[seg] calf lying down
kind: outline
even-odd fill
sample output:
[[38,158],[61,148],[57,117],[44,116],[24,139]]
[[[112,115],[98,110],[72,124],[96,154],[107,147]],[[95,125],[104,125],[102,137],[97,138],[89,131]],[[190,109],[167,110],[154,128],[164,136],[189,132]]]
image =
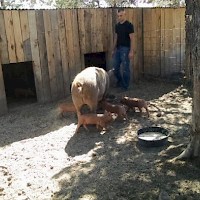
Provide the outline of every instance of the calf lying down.
[[78,122],[77,127],[75,133],[77,133],[81,125],[83,125],[83,126],[87,131],[88,129],[86,125],[96,125],[97,130],[98,129],[103,129],[101,130],[105,129],[106,130],[108,124],[113,121],[113,118],[111,113],[106,112],[103,114],[88,114],[78,115]]
[[149,112],[146,101],[144,99],[134,98],[126,97],[124,97],[119,101],[123,104],[127,106],[128,106],[128,110],[133,109],[135,111],[136,106],[139,110],[141,115],[142,113],[142,108],[145,108],[148,118],[149,116]]

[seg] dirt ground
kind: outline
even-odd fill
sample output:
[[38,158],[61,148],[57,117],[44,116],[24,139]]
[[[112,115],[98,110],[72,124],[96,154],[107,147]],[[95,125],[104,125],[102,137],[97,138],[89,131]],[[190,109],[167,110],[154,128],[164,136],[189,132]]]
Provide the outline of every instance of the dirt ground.
[[[134,113],[128,113],[129,121],[115,121],[106,133],[102,134],[93,127],[89,127],[90,133],[81,128],[78,134],[74,134],[76,126],[77,120],[74,114],[68,114],[65,118],[59,119],[57,111],[57,103],[51,103],[42,105],[37,103],[15,106],[11,106],[8,113],[0,118],[0,199],[12,200],[50,200],[60,200],[64,199],[75,200],[120,200],[173,199],[184,200],[195,199],[200,199],[200,163],[196,160],[186,162],[182,161],[173,162],[171,159],[180,154],[189,142],[189,136],[191,120],[192,102],[190,91],[185,86],[165,82],[155,81],[143,81],[132,86],[130,91],[123,93],[113,88],[113,93],[119,96],[126,95],[143,98],[153,103],[161,109],[162,113],[161,117],[156,116],[158,112],[157,108],[150,106],[150,118],[146,118],[145,114],[141,117],[138,112]],[[139,146],[137,140],[137,130],[142,127],[152,126],[153,125],[159,126],[169,129],[170,135],[167,145],[161,147],[147,148]]]

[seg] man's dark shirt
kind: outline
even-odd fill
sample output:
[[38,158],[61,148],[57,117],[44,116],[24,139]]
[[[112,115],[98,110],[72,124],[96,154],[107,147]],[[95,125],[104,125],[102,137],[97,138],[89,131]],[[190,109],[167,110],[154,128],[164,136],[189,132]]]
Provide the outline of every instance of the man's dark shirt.
[[121,46],[130,47],[130,38],[129,34],[134,33],[134,28],[133,24],[128,21],[126,21],[122,24],[118,23],[115,25],[115,32],[117,35],[117,47]]

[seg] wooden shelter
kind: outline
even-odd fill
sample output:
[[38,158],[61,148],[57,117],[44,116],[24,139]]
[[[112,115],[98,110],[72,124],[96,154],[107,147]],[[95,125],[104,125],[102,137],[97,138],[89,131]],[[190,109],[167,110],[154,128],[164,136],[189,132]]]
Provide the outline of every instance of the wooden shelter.
[[[85,68],[85,54],[105,52],[107,69],[112,68],[112,56],[111,56],[113,41],[114,25],[116,22],[116,10],[111,8],[106,8],[102,9],[70,9],[48,10],[0,10],[0,114],[7,112],[6,96],[4,84],[4,76],[2,72],[2,66],[6,64],[26,62],[32,62],[37,99],[38,102],[48,102],[60,99],[70,94],[70,83],[78,72]],[[127,19],[133,23],[135,28],[134,39],[134,58],[132,62],[132,70],[134,80],[138,80],[142,74],[148,74],[156,76],[166,76],[174,72],[178,72],[184,68],[185,34],[185,8],[126,8]]]

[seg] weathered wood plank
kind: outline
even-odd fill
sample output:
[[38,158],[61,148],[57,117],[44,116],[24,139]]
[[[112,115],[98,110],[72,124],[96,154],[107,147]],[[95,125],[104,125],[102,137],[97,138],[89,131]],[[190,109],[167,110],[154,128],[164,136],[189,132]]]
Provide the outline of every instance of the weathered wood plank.
[[113,48],[114,34],[115,30],[113,24],[113,9],[111,8],[109,8],[107,14],[107,24],[108,38],[108,42],[106,47],[107,49],[107,53],[106,56],[107,54],[106,62],[109,70],[110,69],[113,67],[113,63],[112,52]]
[[92,37],[91,28],[91,19],[92,17],[91,10],[87,9],[87,11],[85,8],[84,13],[84,18],[85,22],[84,20],[85,28],[85,53],[90,53],[92,52],[91,43],[91,35]]
[[85,9],[79,9],[77,13],[78,17],[78,21],[79,33],[79,39],[80,53],[81,65],[81,69],[82,71],[85,67],[84,59],[84,55],[86,52],[86,44],[85,40],[86,36],[85,33],[86,35],[85,25],[84,10]]
[[90,10],[91,12],[91,35],[90,42],[91,48],[91,52],[94,53],[96,52],[97,42],[96,37],[97,39],[97,35],[96,22],[96,9],[92,9]]
[[152,25],[151,23],[152,29],[152,40],[151,49],[152,47],[151,56],[152,61],[151,63],[152,67],[151,74],[152,74],[157,77],[160,75],[160,42],[160,9],[156,8],[154,9],[152,9]]
[[50,12],[47,10],[46,10],[44,11],[43,12],[44,21],[45,33],[46,42],[47,52],[48,65],[49,73],[50,84],[51,92],[51,98],[54,102],[55,99],[56,101],[58,97],[57,88],[57,81],[55,65],[55,52],[53,44],[53,33],[51,27],[51,21]]
[[15,46],[14,31],[13,25],[12,12],[7,10],[2,12],[4,13],[4,19],[6,34],[8,44],[8,48],[9,62],[12,63],[16,63],[17,59]]
[[45,36],[44,22],[43,15],[43,11],[41,10],[36,10],[36,14],[35,12],[36,18],[37,34],[39,49],[40,61],[42,80],[43,84],[43,88],[42,88],[44,96],[43,99],[44,102],[48,102],[51,101],[51,93],[50,86],[49,73],[47,57],[47,50]]
[[143,61],[142,54],[143,46],[142,35],[142,9],[134,9],[134,12],[129,12],[133,14],[131,15],[130,13],[130,18],[132,19],[131,23],[132,22],[134,26],[134,45],[133,60],[130,62],[133,63],[132,70],[133,70],[132,74],[133,78],[133,81],[137,82],[139,79],[140,75],[142,71],[142,66],[143,64],[142,59]]
[[80,53],[81,55],[80,44],[80,38],[78,24],[78,17],[77,10],[73,10],[72,14],[72,18],[73,34],[74,38],[73,38],[74,54],[74,58],[75,64],[74,62],[76,69],[76,74],[80,72],[82,68],[81,63],[81,57]]
[[96,16],[95,14],[96,19],[95,22],[96,20],[95,26],[96,24],[96,39],[95,37],[96,41],[96,52],[103,52],[103,34],[105,38],[105,36],[103,31],[103,21],[102,21],[104,16],[103,15],[103,10],[101,9],[96,9],[95,12]]
[[151,62],[150,62],[151,64],[149,69],[149,74],[153,74],[151,75],[155,76],[157,75],[157,61],[156,63],[157,56],[157,52],[158,54],[156,47],[157,40],[156,33],[157,27],[155,26],[157,26],[156,22],[157,24],[156,13],[156,8],[154,8],[150,11],[151,13],[151,25],[150,23],[151,31],[150,29],[151,33],[151,41],[150,48],[151,46],[150,53],[150,58]]
[[20,62],[24,62],[24,57],[23,44],[22,37],[21,26],[19,14],[20,11],[14,10],[12,11],[10,12],[12,12],[13,24],[14,33],[15,45],[16,56],[17,60],[15,61]]
[[151,70],[151,46],[152,40],[151,42],[152,35],[151,37],[152,32],[151,25],[151,9],[147,8],[148,9],[144,9],[143,14],[144,24],[143,22],[144,40],[144,73],[146,74],[150,74]]
[[57,93],[58,97],[56,98],[60,99],[64,97],[64,87],[62,65],[61,57],[60,52],[59,34],[58,31],[58,24],[57,11],[55,10],[51,10],[50,13],[51,19],[52,35],[53,39],[52,37],[53,44],[52,44],[54,48],[53,47],[55,54],[54,52],[55,58],[55,69],[56,75],[57,89]]
[[180,40],[181,44],[180,47],[181,45],[180,50],[181,52],[180,53],[181,57],[180,55],[181,62],[180,60],[181,69],[184,70],[185,70],[186,65],[185,58],[185,39],[186,35],[184,34],[186,34],[185,25],[186,21],[185,23],[185,8],[180,8]]
[[28,18],[28,12],[30,11],[28,11],[23,10],[19,12],[20,14],[21,29],[22,35],[23,46],[24,56],[24,61],[32,61],[31,47],[30,42],[30,34]]
[[181,14],[180,9],[174,9],[173,27],[173,46],[172,55],[174,58],[174,65],[173,72],[180,72],[181,70],[181,40],[180,42],[181,38],[180,36],[181,30]]
[[70,82],[69,65],[68,61],[69,59],[68,55],[67,42],[66,38],[65,25],[64,12],[63,10],[59,10],[58,13],[58,21],[59,39],[60,44],[61,58],[62,66],[63,76],[64,92],[64,96],[66,96],[70,95],[70,86],[71,82]]
[[173,46],[173,14],[174,14],[173,9],[167,8],[165,10],[165,66],[166,64],[165,71],[165,76],[167,76],[173,71],[175,59],[172,54]]
[[7,103],[5,91],[4,82],[2,69],[1,60],[0,61],[0,115],[2,115],[6,113],[7,113]]
[[165,74],[165,66],[166,68],[165,61],[165,12],[162,8],[161,13],[161,76],[163,77]]
[[137,18],[138,16],[137,23],[138,23],[137,30],[134,31],[138,33],[137,37],[137,41],[138,43],[137,47],[138,55],[137,53],[138,59],[137,67],[138,69],[138,73],[136,78],[135,76],[135,80],[138,81],[140,78],[142,74],[143,70],[143,42],[143,15],[142,17],[143,13],[142,8],[137,11]]
[[100,27],[101,21],[99,19],[101,18],[102,20],[102,18],[101,14],[100,9],[94,9],[94,33],[95,37],[94,39],[96,40],[96,44],[94,49],[94,53],[97,52],[101,52],[101,45],[99,40],[100,40],[101,31],[99,27]]
[[75,60],[74,49],[73,39],[73,35],[72,28],[73,30],[72,19],[72,10],[65,10],[65,26],[66,30],[67,46],[68,50],[69,48],[68,54],[69,58],[69,62],[70,78],[70,82],[72,82],[77,73],[76,70],[75,62],[74,58]]
[[42,77],[41,67],[40,60],[39,46],[38,42],[37,31],[36,19],[35,15],[35,11],[32,11],[32,10],[28,12],[28,17],[30,33],[31,53],[32,51],[33,66],[35,82],[37,96],[37,100],[40,102],[44,102],[43,86]]
[[131,9],[130,8],[126,8],[125,11],[126,19],[129,21],[131,21],[130,17],[131,19],[131,16],[129,14],[129,13]]
[[132,10],[133,9],[129,9],[129,19],[132,24],[133,24],[134,28],[134,32],[133,47],[134,45],[133,53],[133,57],[130,61],[131,77],[131,81],[130,85],[133,81],[137,82],[139,78],[139,47],[138,40],[139,34],[139,30],[138,17],[139,19],[138,13],[136,9]]
[[83,55],[86,51],[85,44],[86,46],[85,39],[86,35],[85,34],[85,24],[84,13],[84,9],[80,9],[79,11],[78,9],[78,20],[79,34],[81,53],[83,53]]
[[134,54],[132,59],[130,59],[130,69],[131,75],[130,80],[130,84],[132,84],[133,80],[136,80],[138,75],[138,56],[137,58],[138,51],[137,40],[138,34],[137,29],[138,31],[137,17],[137,13],[134,11],[133,13],[133,9],[126,9],[126,12],[127,20],[132,23],[135,29],[134,37],[133,42],[134,49],[133,54]]
[[3,64],[5,64],[9,63],[8,47],[6,33],[4,19],[3,11],[0,10],[0,28],[1,26],[0,31],[0,59]]
[[108,22],[107,17],[108,9],[103,9],[103,15],[102,24],[101,29],[102,27],[102,33],[101,37],[102,39],[102,43],[103,51],[106,52],[107,50],[108,41],[108,37],[110,33],[108,31]]

